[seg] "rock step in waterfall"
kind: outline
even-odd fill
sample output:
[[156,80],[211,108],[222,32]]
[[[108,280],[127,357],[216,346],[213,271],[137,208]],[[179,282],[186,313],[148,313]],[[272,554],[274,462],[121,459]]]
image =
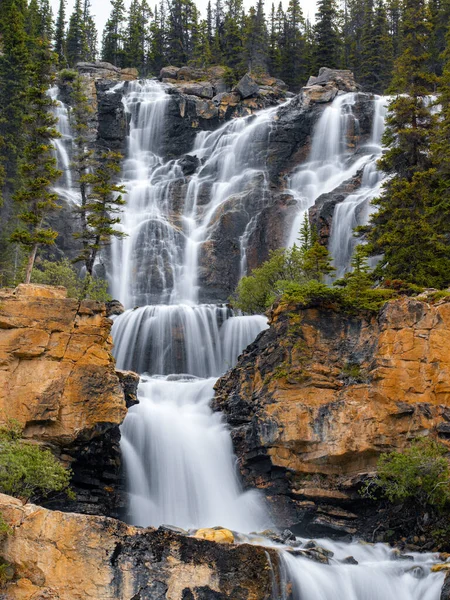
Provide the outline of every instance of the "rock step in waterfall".
[[[164,85],[154,81],[128,82],[122,101],[131,120],[122,180],[127,189],[127,204],[121,225],[128,237],[113,244],[108,270],[113,293],[129,310],[115,318],[113,331],[118,368],[134,369],[142,375],[138,393],[140,403],[131,408],[122,427],[122,446],[130,496],[128,520],[142,526],[167,524],[188,530],[219,525],[241,533],[238,539],[251,543],[274,544],[269,539],[249,534],[273,526],[261,496],[255,490],[243,491],[239,480],[230,435],[219,413],[213,413],[210,407],[216,378],[235,363],[240,352],[268,325],[264,317],[235,315],[226,305],[200,304],[203,281],[200,276],[209,247],[224,214],[240,214],[235,243],[240,253],[238,276],[247,273],[247,243],[258,227],[257,215],[267,207],[270,199],[270,178],[265,151],[281,108],[274,107],[247,118],[237,119],[212,132],[199,132],[189,157],[178,160],[165,160],[160,154],[168,99]],[[352,248],[352,227],[368,218],[370,199],[378,192],[382,176],[374,168],[379,155],[386,99],[376,97],[372,133],[366,145],[356,150],[353,140],[357,137],[359,124],[353,110],[357,97],[355,93],[340,93],[333,102],[325,107],[315,127],[309,157],[288,176],[288,192],[297,210],[291,229],[285,232],[285,243],[295,243],[304,213],[321,197],[362,172],[362,185],[335,208],[330,244],[339,275],[347,269]],[[324,564],[305,558],[306,540],[297,539],[280,545],[286,580],[273,595],[278,600],[287,600],[287,582],[291,582],[293,600],[438,600],[444,575],[430,571],[434,555],[413,555],[411,561],[393,561],[388,546],[318,541],[329,552]],[[56,143],[58,160],[65,164],[68,156]],[[60,129],[65,127],[63,108],[59,114]],[[72,183],[66,178],[64,184],[68,190]]]

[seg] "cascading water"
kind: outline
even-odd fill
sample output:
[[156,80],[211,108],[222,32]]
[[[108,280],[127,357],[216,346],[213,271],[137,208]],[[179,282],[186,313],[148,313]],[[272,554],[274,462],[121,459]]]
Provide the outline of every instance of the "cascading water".
[[[436,558],[431,554],[410,554],[410,560],[395,560],[389,547],[382,544],[368,545],[357,543],[338,543],[327,540],[319,540],[319,543],[334,553],[329,565],[294,556],[286,552],[283,555],[287,575],[292,584],[292,600],[439,600],[444,578],[442,573],[430,573],[430,568]],[[343,564],[343,561],[351,555],[357,564]]]
[[329,193],[362,170],[363,172],[361,185],[357,192],[348,196],[342,203],[336,205],[333,216],[329,250],[333,258],[337,276],[342,276],[349,267],[351,257],[354,247],[353,228],[366,222],[369,216],[370,202],[380,191],[383,175],[377,170],[376,163],[382,152],[381,143],[387,102],[387,98],[376,96],[374,100],[374,112],[371,138],[365,146],[360,147],[355,156],[354,143],[348,144],[348,140],[358,135],[358,122],[352,111],[358,94],[348,93],[337,97],[333,103],[325,109],[315,128],[312,138],[312,146],[308,161],[297,169],[290,179],[289,189],[297,201],[299,209],[291,230],[288,243],[289,247],[298,241],[298,236],[305,214],[322,194]]
[[69,114],[67,106],[58,99],[59,91],[59,87],[55,86],[49,89],[48,93],[50,97],[55,103],[53,111],[57,121],[56,127],[61,136],[53,141],[58,167],[63,173],[61,178],[55,190],[61,196],[69,200],[73,200],[77,201],[78,197],[73,190],[73,183],[71,167],[71,158],[73,141],[73,137],[70,125]]
[[333,217],[329,247],[333,259],[337,277],[342,277],[349,268],[352,254],[357,242],[353,235],[354,228],[368,222],[371,211],[370,201],[380,194],[383,181],[383,175],[377,168],[377,162],[382,153],[381,139],[384,129],[384,122],[387,109],[387,97],[376,97],[374,101],[374,115],[371,139],[367,148],[373,151],[363,168],[361,186],[357,192],[348,196],[344,201],[336,205]]
[[[134,369],[143,374],[138,392],[140,403],[130,409],[122,428],[122,446],[130,496],[128,519],[142,526],[168,524],[191,528],[220,525],[242,532],[259,531],[271,524],[260,495],[253,491],[242,492],[229,433],[219,414],[209,407],[216,378],[235,363],[239,354],[268,324],[263,316],[239,316],[226,306],[199,304],[199,248],[210,239],[221,210],[240,205],[258,182],[258,195],[253,199],[253,215],[266,206],[268,186],[264,152],[277,108],[268,109],[253,117],[237,119],[212,132],[198,134],[192,153],[201,163],[183,189],[181,210],[174,211],[172,190],[183,177],[181,162],[162,158],[161,149],[168,99],[164,86],[154,81],[129,82],[123,100],[131,121],[123,178],[128,193],[122,226],[128,237],[113,244],[111,259],[113,270],[110,274],[112,291],[130,309],[115,319],[113,330],[118,368]],[[415,556],[415,563],[389,561],[387,547],[321,542],[336,554],[328,566],[293,556],[280,547],[285,573],[292,586],[292,600],[438,600],[443,574],[429,574],[430,556]],[[295,243],[304,213],[321,194],[332,190],[359,170],[364,168],[362,187],[353,199],[350,195],[337,211],[331,239],[341,241],[333,252],[339,266],[349,263],[348,223],[361,220],[361,206],[367,211],[367,201],[381,181],[373,166],[381,150],[379,142],[383,126],[383,101],[377,98],[371,144],[359,155],[352,157],[345,144],[346,133],[358,126],[353,114],[355,94],[340,95],[323,114],[316,128],[309,160],[290,177],[290,187],[300,209],[292,228],[291,243]],[[71,136],[65,107],[59,103],[55,110],[62,139],[54,142],[58,160],[65,174],[61,184],[66,195],[71,191],[70,164]],[[249,213],[238,237],[241,275],[246,273],[246,245],[258,221]],[[284,588],[274,585],[274,600],[291,600]],[[341,564],[339,560],[351,554],[358,560],[359,565]]]

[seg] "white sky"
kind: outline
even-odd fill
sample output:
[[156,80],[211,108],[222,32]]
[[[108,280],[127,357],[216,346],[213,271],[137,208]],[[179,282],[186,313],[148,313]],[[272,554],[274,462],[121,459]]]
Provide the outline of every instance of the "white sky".
[[[91,0],[92,8],[92,13],[96,16],[97,26],[99,34],[99,42],[101,39],[101,34],[105,23],[109,15],[111,7],[109,0]],[[304,12],[304,16],[313,19],[316,8],[316,0],[300,0]],[[205,13],[208,0],[196,0],[197,5],[203,13]],[[67,20],[73,9],[74,0],[67,0]],[[59,6],[59,0],[51,0],[54,13],[56,16]],[[265,11],[267,16],[271,8],[272,0],[265,0]],[[244,4],[247,8],[256,4],[256,0],[244,0]],[[155,3],[159,3],[158,0],[149,0],[149,5],[152,7]],[[124,0],[127,7],[130,3],[130,0]],[[288,0],[283,0],[283,5],[287,6]],[[279,0],[274,0],[275,6],[279,4]]]

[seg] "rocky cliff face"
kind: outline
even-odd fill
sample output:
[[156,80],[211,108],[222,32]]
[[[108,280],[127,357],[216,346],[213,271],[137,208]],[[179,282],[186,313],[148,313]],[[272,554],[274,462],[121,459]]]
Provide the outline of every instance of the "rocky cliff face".
[[32,505],[23,505],[15,499],[0,494],[0,511],[13,533],[0,541],[1,560],[8,565],[9,581],[0,596],[17,600],[161,600],[271,600],[274,587],[279,579],[277,555],[275,551],[245,544],[241,545],[222,544],[178,534],[168,528],[150,529],[139,529],[112,519],[53,511]]
[[[111,320],[107,318],[104,304],[91,301],[79,301],[67,298],[64,288],[30,285],[20,285],[16,290],[0,289],[0,422],[15,418],[24,428],[24,437],[49,446],[74,470],[74,484],[78,500],[69,507],[82,511],[116,515],[122,502],[117,491],[121,469],[118,428],[126,414],[125,387],[131,402],[134,391],[130,381],[134,375],[117,374],[111,353],[112,341],[110,336]],[[133,385],[137,386],[137,375]]]
[[447,350],[450,328],[450,303],[443,301],[435,306],[412,298],[387,303],[378,316],[341,314],[330,307],[305,308],[279,306],[271,313],[271,326],[241,356],[237,366],[219,381],[216,388],[215,407],[223,411],[232,429],[232,435],[242,474],[247,484],[264,490],[281,522],[311,535],[339,535],[363,533],[366,528],[361,516],[366,503],[362,503],[357,491],[363,476],[373,471],[380,452],[403,447],[417,436],[431,435],[448,445],[450,437],[450,358]]

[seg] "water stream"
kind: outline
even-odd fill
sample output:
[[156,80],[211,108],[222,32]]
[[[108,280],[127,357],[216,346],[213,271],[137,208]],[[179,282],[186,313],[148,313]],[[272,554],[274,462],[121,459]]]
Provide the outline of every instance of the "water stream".
[[[198,132],[191,156],[199,160],[194,174],[185,181],[181,161],[163,159],[161,149],[169,98],[163,85],[155,81],[129,82],[123,101],[131,122],[122,177],[128,193],[122,226],[128,237],[113,244],[110,277],[112,292],[128,309],[114,320],[113,334],[118,368],[140,372],[139,404],[131,408],[122,427],[122,449],[128,482],[129,502],[127,521],[143,526],[169,524],[186,530],[219,525],[244,534],[275,527],[262,497],[256,490],[243,490],[238,475],[230,434],[220,414],[209,408],[217,378],[235,364],[239,355],[267,326],[266,317],[237,315],[225,304],[199,304],[199,248],[212,237],[220,210],[240,207],[258,182],[258,196],[250,200],[257,212],[267,206],[269,186],[264,154],[277,107],[264,110],[255,116],[233,120],[213,132]],[[384,120],[385,100],[376,97],[372,138],[357,154],[349,148],[348,134],[359,127],[353,112],[356,94],[343,94],[325,109],[315,129],[309,159],[290,176],[289,187],[299,207],[288,241],[294,244],[305,212],[322,193],[329,192],[362,170],[362,186],[337,206],[329,244],[339,273],[347,270],[352,248],[352,227],[368,217],[368,201],[376,194],[382,180],[374,165],[381,152],[380,142]],[[289,554],[280,546],[280,560],[288,582],[292,585],[291,597],[284,588],[274,592],[276,600],[438,600],[443,574],[430,574],[431,555],[414,555],[414,562],[390,560],[388,546],[348,544],[319,540],[335,554],[329,566]],[[63,104],[56,111],[63,138],[55,143],[59,164],[64,166],[64,189],[71,190],[69,159],[70,133]],[[247,242],[257,222],[250,214],[236,241],[240,251],[240,275],[247,273]],[[358,565],[341,563],[350,554],[357,559]]]

